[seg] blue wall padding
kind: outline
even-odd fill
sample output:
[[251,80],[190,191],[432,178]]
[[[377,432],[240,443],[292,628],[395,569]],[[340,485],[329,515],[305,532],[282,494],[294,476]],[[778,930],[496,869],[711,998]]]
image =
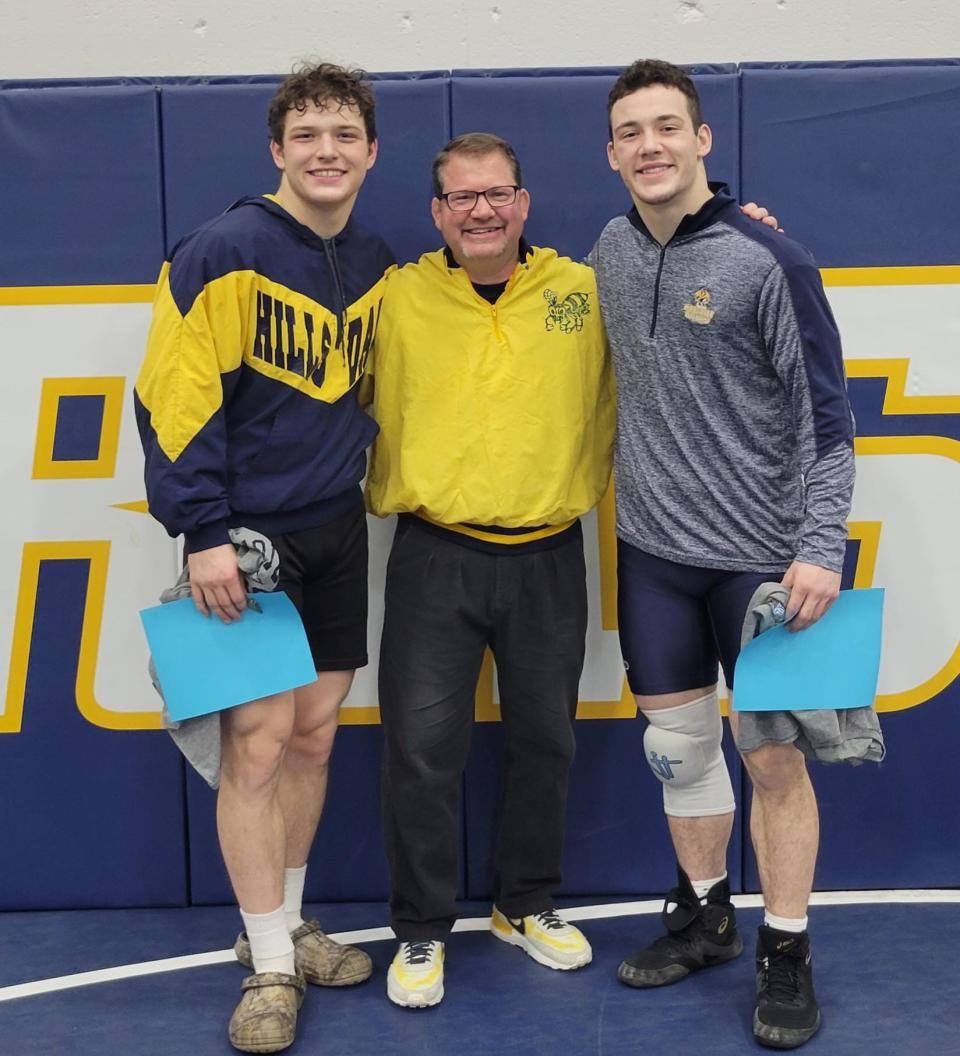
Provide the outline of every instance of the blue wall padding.
[[277,84],[164,85],[159,92],[164,147],[163,162],[163,180],[166,208],[166,247],[168,251],[182,236],[221,212],[240,197],[277,190],[278,174],[268,150],[266,111]]
[[62,395],[58,401],[57,414],[52,457],[53,461],[96,460],[99,454],[105,401],[104,395]]
[[709,179],[727,183],[735,197],[739,197],[741,180],[739,152],[740,134],[740,106],[739,79],[735,74],[727,72],[693,77],[700,96],[703,118],[710,127],[713,134],[713,146],[705,161]]
[[[887,378],[849,378],[848,388],[857,423],[857,434],[861,436],[941,436],[958,438],[960,423],[956,414],[881,414],[888,385]],[[911,350],[906,348],[903,355],[908,356]]]
[[430,76],[426,79],[380,80],[376,81],[378,134],[380,139],[380,155],[365,184],[356,209],[357,218],[383,235],[400,262],[418,259],[421,254],[437,247],[439,237],[430,214],[431,190],[430,161],[450,136],[450,107],[449,80]]
[[[742,71],[743,122],[742,161],[743,194],[768,204],[791,234],[811,248],[821,266],[943,265],[960,261],[960,227],[951,222],[960,136],[960,65],[955,62],[890,65],[864,63],[788,66],[751,65]],[[818,888],[956,886],[960,877],[960,827],[953,813],[930,808],[930,790],[951,788],[953,766],[947,746],[960,740],[960,687],[956,683],[923,706],[881,716],[890,754],[880,768],[813,768],[821,805],[822,846],[816,877]],[[938,435],[958,438],[960,424],[956,415],[882,415],[885,380],[852,378],[849,388],[859,436]],[[759,890],[753,854],[748,848],[745,884],[748,890]]]
[[0,277],[0,285],[39,285],[145,283],[155,280],[162,249],[162,213],[159,128],[156,89],[148,87],[0,90]]
[[[213,85],[219,84],[242,85],[266,83],[276,85],[282,78],[276,73],[240,75],[233,74],[170,76],[138,76],[120,75],[89,78],[0,79],[0,90],[27,88],[33,90],[44,88],[132,87],[141,86],[160,87],[166,85],[188,85],[192,84]],[[387,76],[404,76],[404,74],[391,74]],[[372,74],[371,78],[375,79],[380,75]]]
[[155,732],[115,732],[92,726],[80,715],[75,703],[76,668],[89,565],[86,560],[45,561],[41,569],[21,733],[0,736],[0,802],[4,803],[0,877],[0,909],[82,908],[133,905],[160,906],[183,905],[186,899],[186,840],[181,759],[166,736]]
[[955,220],[960,134],[960,64],[912,65],[893,67],[863,65],[792,68],[753,66],[742,71],[742,174],[744,195],[768,204],[791,235],[812,249],[821,267],[955,264],[960,258],[960,228]]
[[[0,286],[152,282],[169,245],[241,196],[275,190],[279,177],[267,151],[266,107],[278,77],[122,79],[74,86],[0,83]],[[823,266],[939,264],[960,261],[960,227],[951,219],[960,137],[960,61],[903,62],[692,67],[716,141],[707,172],[777,213],[789,234],[808,244]],[[183,765],[164,734],[107,732],[84,721],[73,702],[77,655],[87,576],[86,562],[49,562],[42,572],[22,734],[0,736],[0,801],[5,802],[0,908],[161,905],[232,900],[216,841],[213,795]],[[356,216],[383,233],[403,261],[439,244],[430,216],[430,159],[450,135],[473,130],[497,131],[516,145],[532,200],[528,239],[581,258],[610,217],[630,207],[622,182],[606,163],[606,98],[617,69],[386,74],[376,79],[381,155],[362,193]],[[816,882],[822,887],[953,886],[960,884],[960,823],[949,809],[956,783],[952,747],[960,741],[960,684],[919,707],[883,717],[890,755],[882,767],[818,769],[813,777],[821,795],[823,846]],[[568,894],[653,894],[672,884],[674,873],[657,784],[642,759],[643,721],[581,721],[571,788],[563,891]],[[312,858],[306,894],[311,900],[383,898],[388,891],[379,817],[379,727],[341,729],[333,759],[329,804]],[[477,729],[464,783],[464,893],[482,898],[492,891],[492,853],[502,729],[482,723]],[[860,435],[937,435],[960,438],[957,415],[882,415],[883,380],[853,379],[850,389]],[[758,888],[747,832],[748,794],[743,787],[729,864],[734,888]],[[64,407],[55,456],[94,457],[89,423],[78,404]],[[135,375],[141,352],[131,348],[129,376]],[[736,787],[747,785],[731,752]]]
[[[676,884],[676,867],[662,811],[660,786],[644,760],[643,738],[646,722],[640,717],[636,720],[580,721],[577,725],[577,752],[571,774],[567,810],[568,819],[560,895],[658,895]],[[500,814],[499,789],[504,738],[501,724],[481,723],[475,729],[465,780],[465,804],[467,831],[467,896],[474,899],[494,897],[494,827]],[[734,890],[740,890],[741,833],[735,828],[730,846],[729,871]],[[728,735],[723,745],[735,788],[740,785],[740,764]]]

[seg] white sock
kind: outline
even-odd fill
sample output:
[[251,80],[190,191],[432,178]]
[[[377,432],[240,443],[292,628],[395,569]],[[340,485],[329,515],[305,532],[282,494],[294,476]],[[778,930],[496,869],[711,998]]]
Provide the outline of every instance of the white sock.
[[691,880],[691,885],[698,899],[702,902],[706,897],[710,889],[716,884],[726,879],[728,874],[725,870],[722,875],[718,877],[697,881]]
[[765,909],[764,916],[764,924],[769,927],[785,932],[790,933],[799,934],[807,930],[808,921],[808,917],[798,918],[788,918],[775,916]]
[[292,975],[295,971],[294,960],[294,949],[287,926],[284,908],[282,905],[274,911],[262,914],[246,913],[241,908],[240,912],[250,944],[255,973],[272,972],[281,972]]
[[284,903],[283,908],[285,912],[287,927],[291,933],[304,923],[301,913],[307,865],[299,868],[286,868],[284,875]]

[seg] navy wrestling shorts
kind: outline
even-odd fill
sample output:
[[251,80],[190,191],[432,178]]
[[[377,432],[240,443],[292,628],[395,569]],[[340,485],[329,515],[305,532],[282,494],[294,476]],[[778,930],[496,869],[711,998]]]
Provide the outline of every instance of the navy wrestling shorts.
[[640,695],[659,695],[710,686],[718,680],[718,663],[722,666],[727,685],[733,687],[734,666],[740,647],[742,626],[748,602],[759,584],[780,581],[785,571],[747,572],[693,567],[658,558],[618,539],[618,612],[621,649],[631,692]]

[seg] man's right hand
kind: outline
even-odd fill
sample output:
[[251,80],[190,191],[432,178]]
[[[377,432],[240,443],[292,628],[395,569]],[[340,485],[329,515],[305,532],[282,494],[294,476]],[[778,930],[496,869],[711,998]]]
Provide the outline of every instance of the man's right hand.
[[243,582],[238,568],[235,548],[229,543],[188,554],[188,563],[192,596],[198,610],[206,617],[212,613],[226,623],[234,622],[242,616],[247,604],[247,598]]

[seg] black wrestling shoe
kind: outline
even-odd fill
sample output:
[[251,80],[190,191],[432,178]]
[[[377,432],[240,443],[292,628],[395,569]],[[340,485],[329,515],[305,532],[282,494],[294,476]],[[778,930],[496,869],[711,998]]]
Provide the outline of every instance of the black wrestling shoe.
[[676,982],[694,971],[726,962],[740,955],[744,947],[736,927],[735,911],[730,899],[729,881],[725,878],[709,889],[705,904],[701,904],[683,870],[678,866],[678,887],[668,892],[662,916],[667,932],[650,945],[621,962],[617,972],[619,980],[628,985],[640,988],[661,986]]
[[756,958],[757,966],[757,1003],[753,1020],[753,1034],[760,1043],[770,1048],[793,1049],[807,1042],[821,1027],[821,1015],[814,993],[809,939],[807,933],[793,934],[762,925],[759,930]]

